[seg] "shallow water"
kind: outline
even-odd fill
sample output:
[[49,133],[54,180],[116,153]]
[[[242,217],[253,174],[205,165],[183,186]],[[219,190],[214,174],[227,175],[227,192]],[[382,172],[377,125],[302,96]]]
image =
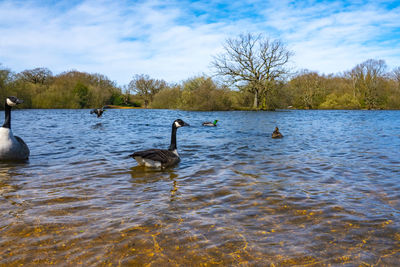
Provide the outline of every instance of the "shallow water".
[[[123,266],[136,265],[166,266],[185,265],[237,265],[241,264],[286,266],[297,265],[313,266],[334,265],[399,265],[400,258],[400,111],[299,111],[263,112],[194,112],[163,110],[106,110],[102,118],[98,119],[86,110],[15,110],[13,114],[12,128],[15,135],[22,137],[31,149],[31,157],[28,163],[0,163],[0,265],[41,265],[74,266],[78,264]],[[128,155],[134,151],[152,147],[167,148],[169,144],[171,125],[175,118],[181,118],[192,126],[178,129],[178,149],[183,161],[175,168],[159,171],[139,167]],[[270,135],[277,124],[285,138],[271,140]],[[218,119],[219,127],[202,127],[201,122]]]

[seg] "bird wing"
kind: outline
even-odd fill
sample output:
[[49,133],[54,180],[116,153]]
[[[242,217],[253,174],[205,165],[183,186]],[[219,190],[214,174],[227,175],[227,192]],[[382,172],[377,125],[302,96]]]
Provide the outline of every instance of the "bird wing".
[[155,161],[161,162],[162,164],[166,164],[174,162],[179,158],[177,155],[172,152],[168,150],[158,149],[151,149],[147,150],[134,152],[133,154],[129,155],[134,158],[136,157],[140,157],[144,159],[149,159]]
[[15,138],[20,144],[22,148],[22,154],[26,155],[26,158],[29,158],[30,152],[29,148],[28,147],[24,141],[23,140],[23,139],[17,136],[14,136]]

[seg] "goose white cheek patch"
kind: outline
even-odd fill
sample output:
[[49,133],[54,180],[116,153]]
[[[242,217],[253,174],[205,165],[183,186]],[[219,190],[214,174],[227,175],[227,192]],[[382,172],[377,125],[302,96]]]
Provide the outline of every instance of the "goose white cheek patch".
[[7,98],[6,100],[8,105],[11,106],[16,106],[16,103],[12,102],[11,100]]

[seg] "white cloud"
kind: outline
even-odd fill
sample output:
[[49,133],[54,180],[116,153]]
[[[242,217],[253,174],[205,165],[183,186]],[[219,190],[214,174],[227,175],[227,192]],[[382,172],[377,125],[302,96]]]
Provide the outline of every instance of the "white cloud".
[[[233,37],[243,32],[266,32],[285,41],[295,53],[294,61],[297,68],[307,68],[327,73],[347,70],[369,58],[385,59],[389,65],[400,66],[400,61],[398,39],[387,38],[393,29],[400,28],[400,10],[387,10],[373,4],[351,8],[341,8],[340,2],[328,3],[315,3],[308,6],[278,1],[250,3],[244,8],[230,6],[231,10],[239,13],[219,18],[219,11],[206,12],[212,3],[201,3],[153,1],[136,2],[114,1],[98,1],[86,0],[73,5],[66,1],[60,2],[55,6],[39,5],[40,1],[36,2],[24,2],[0,1],[0,63],[17,72],[36,67],[46,67],[56,73],[73,69],[104,74],[121,85],[127,84],[135,74],[148,74],[152,77],[165,79],[170,82],[177,82],[202,73],[209,73],[212,56],[221,51],[222,44],[227,37]],[[193,8],[202,9],[202,13],[194,15]]]
[[33,4],[18,6],[6,2],[0,3],[0,10],[8,9],[13,12],[0,12],[1,22],[7,24],[7,29],[0,29],[0,35],[5,38],[0,45],[0,50],[8,52],[0,55],[0,61],[14,70],[19,71],[40,66],[47,67],[56,73],[72,69],[90,72],[98,72],[106,75],[122,84],[127,84],[134,74],[143,73],[170,81],[178,81],[206,71],[212,54],[224,39],[224,32],[220,33],[216,28],[222,25],[202,25],[190,26],[180,25],[175,22],[180,16],[180,10],[171,8],[161,10],[156,8],[158,2],[146,2],[128,7],[122,6],[118,3],[104,2],[99,5],[94,2],[88,1],[70,9],[66,12],[55,14],[51,8],[35,8]]
[[303,6],[300,10],[297,5],[290,8],[286,5],[276,5],[267,10],[265,15],[271,19],[266,23],[282,31],[281,37],[286,40],[295,52],[294,62],[297,67],[310,69],[326,73],[335,73],[350,69],[357,64],[370,58],[385,59],[391,66],[400,65],[399,43],[400,36],[389,36],[393,30],[400,29],[400,9],[389,11],[373,4],[338,9],[337,2],[330,3],[322,2],[307,6]]

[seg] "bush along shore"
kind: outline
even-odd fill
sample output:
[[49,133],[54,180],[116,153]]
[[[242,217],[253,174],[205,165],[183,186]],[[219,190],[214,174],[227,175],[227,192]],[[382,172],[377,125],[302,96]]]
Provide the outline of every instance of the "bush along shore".
[[[400,109],[400,66],[388,72],[385,60],[369,59],[357,65],[352,69],[338,74],[322,75],[317,72],[304,70],[292,73],[285,67],[292,54],[280,41],[249,34],[226,40],[225,51],[215,57],[212,63],[218,80],[204,75],[190,78],[177,84],[169,84],[161,79],[154,79],[144,74],[135,74],[128,85],[119,86],[103,74],[93,74],[76,71],[69,71],[54,75],[48,68],[35,68],[16,73],[0,64],[0,99],[14,95],[24,100],[23,108],[96,108],[104,106],[117,107],[196,110],[270,110],[291,108],[298,109]],[[0,102],[0,108],[4,108],[4,103]]]

